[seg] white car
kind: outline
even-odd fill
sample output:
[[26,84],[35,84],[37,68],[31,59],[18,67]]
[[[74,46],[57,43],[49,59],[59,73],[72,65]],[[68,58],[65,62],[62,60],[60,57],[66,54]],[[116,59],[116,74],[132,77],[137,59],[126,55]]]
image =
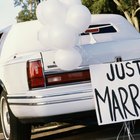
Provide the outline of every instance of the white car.
[[5,140],[28,140],[31,136],[31,125],[36,122],[55,121],[61,117],[66,119],[73,115],[81,113],[79,117],[88,112],[95,110],[94,101],[89,71],[89,65],[118,61],[122,61],[140,58],[140,35],[131,24],[128,23],[126,19],[119,15],[108,14],[92,15],[92,23],[85,33],[81,33],[80,38],[80,47],[76,47],[82,55],[83,61],[80,67],[71,71],[64,71],[58,68],[54,60],[55,50],[48,50],[42,45],[40,43],[38,39],[38,32],[42,26],[38,21],[31,21],[22,23],[18,23],[0,32],[0,79],[1,101],[0,105],[1,111],[1,120],[3,132]]

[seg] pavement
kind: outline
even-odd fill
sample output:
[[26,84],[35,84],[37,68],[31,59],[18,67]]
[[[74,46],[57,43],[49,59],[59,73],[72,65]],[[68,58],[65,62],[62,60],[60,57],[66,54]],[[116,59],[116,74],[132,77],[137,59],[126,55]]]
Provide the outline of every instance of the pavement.
[[98,126],[97,124],[93,123],[86,125],[78,125],[67,127],[60,129],[58,129],[54,131],[44,131],[41,133],[32,135],[32,140],[68,140],[103,140],[140,140],[140,121],[137,121],[134,126],[133,128],[131,125],[131,133],[133,137],[133,139],[131,136],[131,139],[128,136],[125,129],[122,130],[123,123],[107,125],[103,126]]
[[[89,123],[89,121],[87,125],[84,124],[80,125],[67,125],[63,127],[59,126],[51,127],[40,128],[33,131],[32,138],[32,140],[70,140],[108,140],[140,140],[140,121],[136,121],[135,125],[131,127],[131,131],[133,138],[130,139],[127,134],[126,131],[123,130],[121,131],[123,125],[122,123],[116,124],[107,125],[103,126],[98,126],[97,123],[92,123],[94,122]],[[0,140],[3,140],[3,137],[1,132],[0,135]]]

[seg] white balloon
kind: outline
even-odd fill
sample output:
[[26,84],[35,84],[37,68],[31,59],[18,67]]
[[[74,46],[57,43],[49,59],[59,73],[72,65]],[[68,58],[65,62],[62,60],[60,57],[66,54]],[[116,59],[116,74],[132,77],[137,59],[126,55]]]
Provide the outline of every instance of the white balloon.
[[79,66],[80,66],[82,62],[82,58],[79,52],[75,49],[70,49],[72,50],[58,50],[55,55],[55,62],[58,67],[63,70],[71,70],[75,69]]
[[42,11],[43,11],[43,17],[45,18],[45,22],[51,25],[53,23],[57,24],[65,21],[67,10],[67,9],[60,1],[56,0],[47,0],[44,4]]
[[46,24],[45,17],[43,15],[43,10],[42,10],[46,2],[47,1],[42,1],[44,2],[39,3],[36,10],[36,16],[40,23],[42,23],[44,26]]
[[78,34],[75,29],[65,24],[58,24],[53,26],[52,26],[51,30],[50,28],[51,31],[49,35],[50,35],[50,41],[52,45],[53,48],[62,49],[70,49],[74,47],[78,42],[79,37]]
[[66,24],[70,25],[77,29],[79,33],[84,32],[89,26],[91,22],[91,14],[87,7],[86,7],[83,5],[75,5],[71,7],[70,7],[67,13],[66,22]]
[[67,6],[67,7],[75,5],[79,4],[77,5],[81,4],[80,5],[82,4],[81,0],[60,0],[60,2],[61,2]]
[[38,38],[40,42],[43,46],[46,46],[49,50],[51,46],[50,44],[52,43],[49,41],[49,27],[45,26],[38,32]]

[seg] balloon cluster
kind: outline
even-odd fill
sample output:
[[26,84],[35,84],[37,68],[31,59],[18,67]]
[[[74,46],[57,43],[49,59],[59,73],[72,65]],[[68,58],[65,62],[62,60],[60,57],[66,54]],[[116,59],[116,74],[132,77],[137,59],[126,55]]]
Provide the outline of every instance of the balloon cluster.
[[38,20],[44,25],[42,29],[41,28],[38,35],[40,43],[45,46],[49,49],[57,49],[56,53],[55,54],[55,62],[58,67],[64,70],[71,70],[77,68],[82,62],[82,58],[75,46],[78,44],[79,40],[79,34],[87,29],[91,21],[91,15],[88,9],[83,4],[82,6],[81,0],[48,0],[40,3],[37,7],[36,13],[37,17]]

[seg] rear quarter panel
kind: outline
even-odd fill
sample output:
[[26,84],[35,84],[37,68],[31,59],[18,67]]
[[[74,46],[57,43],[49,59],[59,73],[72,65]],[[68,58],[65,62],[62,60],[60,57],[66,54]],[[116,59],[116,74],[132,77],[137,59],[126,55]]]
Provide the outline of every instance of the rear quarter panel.
[[13,58],[7,61],[3,62],[4,63],[0,66],[1,76],[0,76],[3,83],[9,95],[10,94],[24,94],[29,90],[28,86],[27,71],[27,62],[28,60],[39,59],[41,58],[39,51],[38,53],[35,53],[23,54],[19,56],[20,55],[15,56],[15,58]]

